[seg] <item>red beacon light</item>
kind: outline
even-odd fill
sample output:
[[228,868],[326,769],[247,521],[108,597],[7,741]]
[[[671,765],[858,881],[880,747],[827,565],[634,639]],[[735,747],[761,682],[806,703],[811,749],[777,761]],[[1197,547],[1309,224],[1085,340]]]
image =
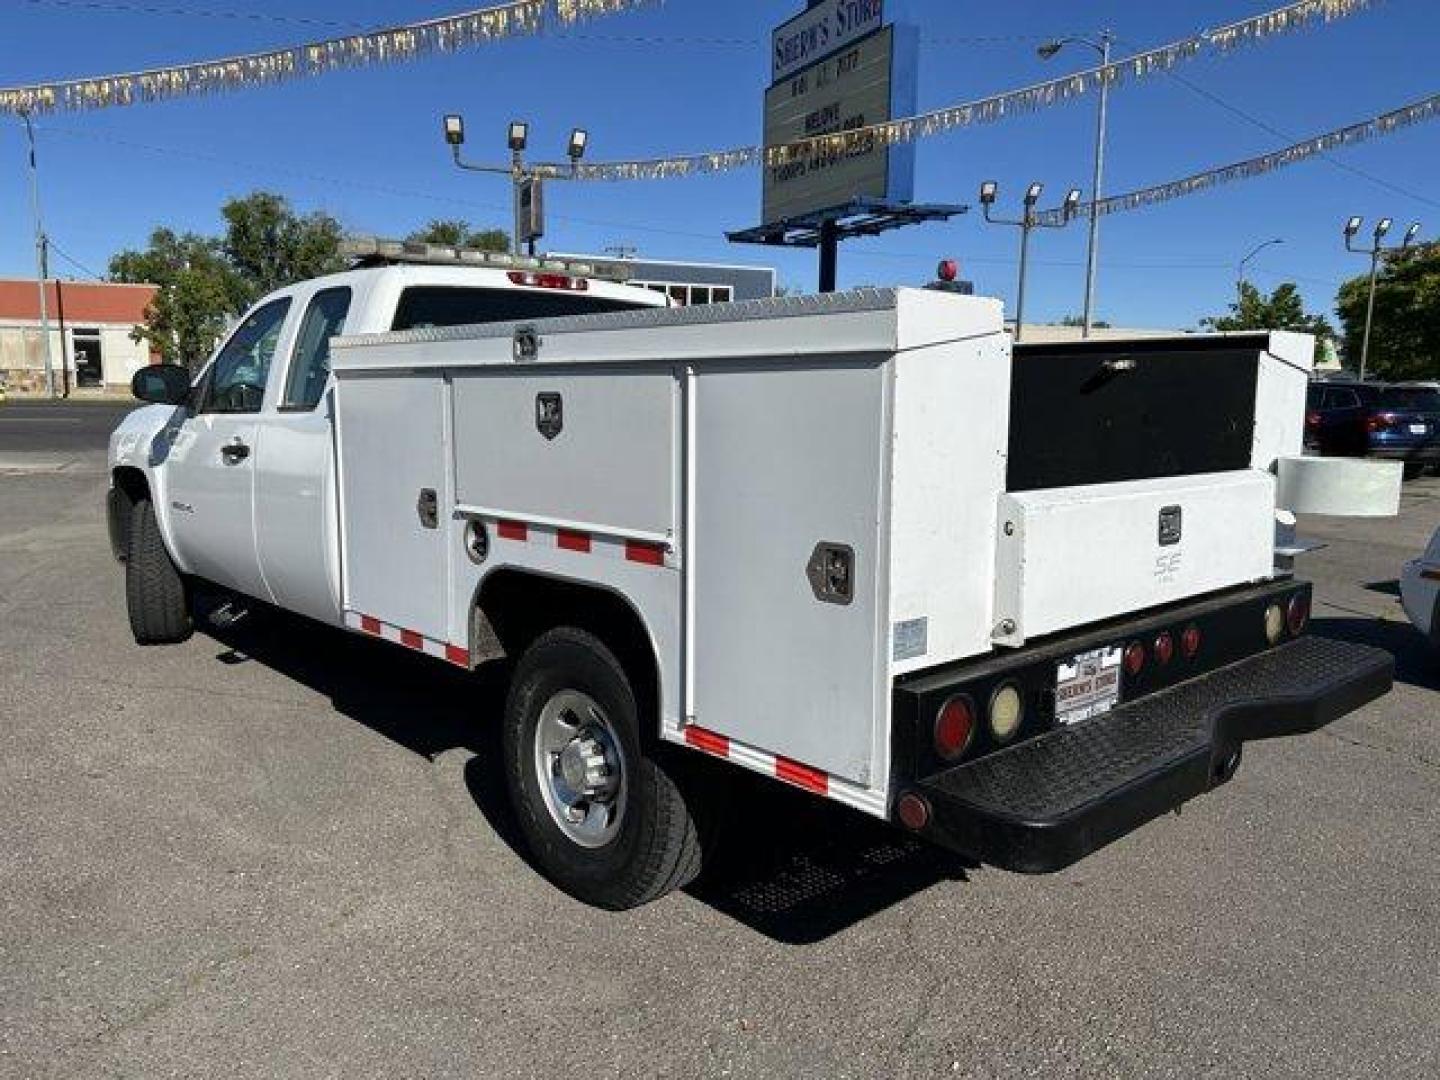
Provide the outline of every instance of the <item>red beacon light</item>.
[[940,281],[949,283],[955,282],[958,278],[959,272],[959,266],[957,261],[952,259],[944,259],[939,262],[937,269],[937,276]]

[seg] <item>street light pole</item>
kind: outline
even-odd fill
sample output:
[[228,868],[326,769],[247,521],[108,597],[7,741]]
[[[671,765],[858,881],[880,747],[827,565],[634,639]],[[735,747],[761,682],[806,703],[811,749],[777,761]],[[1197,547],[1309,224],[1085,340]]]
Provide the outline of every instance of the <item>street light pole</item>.
[[1237,295],[1242,292],[1246,281],[1246,266],[1261,252],[1271,246],[1279,245],[1284,243],[1283,238],[1275,238],[1263,242],[1250,251],[1237,265]]
[[28,145],[28,164],[35,232],[35,243],[39,297],[39,311],[47,396],[53,398],[55,394],[55,377],[51,345],[47,290],[48,270],[48,239],[44,231],[41,208],[36,149],[33,126],[29,112],[24,111],[20,114],[25,126]]
[[1354,253],[1368,255],[1371,261],[1365,322],[1363,334],[1359,376],[1363,382],[1367,373],[1379,272],[1383,258],[1387,255],[1408,249],[1420,231],[1420,222],[1412,223],[1400,244],[1387,248],[1381,243],[1393,224],[1392,218],[1381,218],[1374,229],[1372,245],[1368,249],[1355,247],[1353,242],[1363,223],[1363,219],[1357,216],[1349,218],[1344,230],[1346,249]]
[[1027,190],[1023,202],[1023,213],[1019,219],[1006,219],[993,216],[992,210],[998,196],[998,183],[986,180],[981,186],[979,198],[985,220],[990,223],[1015,226],[1021,230],[1021,241],[1017,288],[1015,342],[1023,339],[1024,313],[1027,282],[1030,235],[1035,228],[1057,228],[1066,226],[1073,218],[1080,204],[1081,194],[1080,189],[1071,189],[1067,194],[1061,208],[1060,221],[1043,221],[1036,208],[1044,187],[1040,182],[1032,183]]
[[[513,218],[512,255],[522,255],[522,234],[524,230],[523,195],[526,186],[540,183],[542,179],[574,179],[580,161],[588,147],[588,131],[580,128],[573,128],[567,150],[570,171],[568,175],[561,166],[545,165],[531,167],[526,164],[524,154],[528,141],[528,123],[513,120],[508,127],[507,139],[512,158],[507,166],[472,163],[462,159],[461,148],[465,141],[464,119],[455,113],[444,116],[444,133],[446,141],[451,147],[454,164],[459,168],[468,171],[508,175],[512,182]],[[538,198],[538,193],[532,187],[531,198]]]
[[1102,68],[1098,107],[1088,234],[1087,265],[1081,337],[1090,338],[1094,320],[1094,303],[1098,276],[1099,206],[1102,196],[1107,133],[1111,51],[1114,39],[1109,29],[1102,31],[1099,41],[1077,36],[1061,39],[1042,45],[1038,51],[1042,59],[1048,59],[1059,53],[1066,44],[1083,44],[1095,50],[1100,56]]

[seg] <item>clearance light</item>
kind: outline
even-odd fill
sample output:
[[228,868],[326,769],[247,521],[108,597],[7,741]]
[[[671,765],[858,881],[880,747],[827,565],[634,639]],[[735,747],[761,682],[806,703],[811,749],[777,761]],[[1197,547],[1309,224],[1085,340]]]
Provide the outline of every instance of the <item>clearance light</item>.
[[1156,660],[1161,666],[1168,665],[1174,656],[1175,644],[1172,635],[1168,632],[1162,632],[1156,638],[1153,645],[1153,649]]
[[1279,643],[1283,635],[1286,622],[1286,617],[1279,604],[1273,604],[1266,608],[1264,623],[1266,637],[1270,645],[1275,645]]
[[1307,597],[1303,594],[1297,594],[1290,600],[1287,610],[1287,622],[1290,632],[1294,636],[1298,636],[1303,633],[1307,626],[1310,614],[1310,605]]
[[948,761],[958,759],[968,748],[973,738],[975,723],[975,711],[970,698],[965,695],[958,695],[948,700],[938,712],[934,730],[934,744],[937,755]]
[[1124,666],[1127,673],[1132,677],[1136,677],[1143,671],[1146,660],[1146,653],[1143,645],[1137,642],[1128,646],[1124,655]]
[[1006,742],[1013,738],[1020,726],[1023,719],[1024,708],[1022,696],[1014,683],[1006,683],[996,690],[991,699],[989,713],[989,725],[994,738],[1000,742]]
[[1197,626],[1191,625],[1182,632],[1181,641],[1182,653],[1186,659],[1193,659],[1198,655],[1202,642],[1201,632]]

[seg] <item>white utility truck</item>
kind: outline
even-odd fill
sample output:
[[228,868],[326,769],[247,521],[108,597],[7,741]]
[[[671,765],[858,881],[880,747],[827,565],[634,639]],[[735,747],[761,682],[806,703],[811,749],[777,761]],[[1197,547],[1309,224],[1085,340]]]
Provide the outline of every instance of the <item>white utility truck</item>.
[[514,665],[502,731],[509,791],[534,861],[562,889],[607,908],[639,905],[689,881],[701,866],[698,821],[726,795],[705,755],[837,801],[991,865],[1029,873],[1057,870],[1232,777],[1246,741],[1312,731],[1389,690],[1393,660],[1380,651],[1306,635],[1311,589],[1286,571],[1294,547],[1276,546],[1286,462],[1300,453],[1312,340],[1285,333],[1013,347],[996,301],[920,289],[883,289],[682,309],[569,264],[478,265],[479,255],[376,244],[361,269],[284,290],[257,305],[193,384],[182,369],[155,365],[136,376],[136,395],[157,405],[131,414],[112,437],[110,521],[138,642],[178,641],[191,631],[187,591],[195,578],[467,668],[505,657]]

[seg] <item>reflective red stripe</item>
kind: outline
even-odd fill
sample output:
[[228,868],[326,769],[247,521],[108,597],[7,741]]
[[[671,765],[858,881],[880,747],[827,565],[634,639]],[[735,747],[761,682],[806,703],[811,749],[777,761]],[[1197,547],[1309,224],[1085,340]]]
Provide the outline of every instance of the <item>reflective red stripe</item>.
[[466,667],[470,667],[470,657],[469,650],[463,647],[452,645],[446,645],[446,659],[451,663],[458,666]]
[[369,616],[361,616],[361,628],[364,632],[372,635],[379,636],[382,631],[381,624],[379,620]]
[[561,529],[557,531],[557,545],[562,549],[579,552],[586,553],[591,552],[591,538],[589,534],[581,532]]
[[728,757],[729,753],[730,741],[727,737],[693,725],[684,728],[684,736],[686,743],[697,748],[722,757]]
[[410,630],[400,629],[400,640],[403,645],[412,649],[419,650],[423,648],[423,637],[418,633]]
[[528,537],[528,527],[523,523],[502,520],[497,522],[496,527],[497,534],[499,538],[524,542]]
[[659,566],[664,564],[664,548],[660,545],[631,540],[627,540],[625,549],[627,561]]
[[828,793],[828,774],[787,758],[776,756],[775,774],[778,778],[815,793],[823,795]]

